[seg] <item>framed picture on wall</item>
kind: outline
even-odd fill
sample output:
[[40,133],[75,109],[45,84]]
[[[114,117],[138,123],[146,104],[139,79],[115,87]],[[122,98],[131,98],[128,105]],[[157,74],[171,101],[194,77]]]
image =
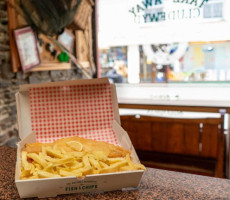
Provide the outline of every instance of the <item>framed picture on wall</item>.
[[71,52],[73,47],[74,37],[74,36],[70,30],[67,29],[66,28],[62,34],[58,36],[58,40],[67,50]]
[[20,61],[23,72],[27,72],[41,63],[40,58],[40,57],[37,45],[37,39],[34,32],[30,26],[14,30],[14,35],[18,51]]

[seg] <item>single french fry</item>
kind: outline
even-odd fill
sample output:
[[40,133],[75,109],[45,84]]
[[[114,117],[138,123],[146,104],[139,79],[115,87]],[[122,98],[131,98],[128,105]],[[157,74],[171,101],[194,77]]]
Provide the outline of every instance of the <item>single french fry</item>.
[[36,175],[31,175],[33,176],[24,177],[20,177],[20,179],[24,180],[28,179],[26,180],[31,179],[36,179],[40,178]]
[[89,157],[89,161],[92,166],[96,169],[101,169],[101,166],[100,166],[98,161],[94,159],[96,158],[93,157]]
[[32,162],[33,166],[34,164],[35,169],[41,170],[42,168],[43,167],[39,164],[35,162]]
[[37,176],[38,174],[38,170],[40,169],[36,168],[35,169],[33,175],[33,176]]
[[72,176],[81,177],[82,175],[82,173],[80,172],[76,173],[73,171],[69,172],[62,169],[59,171],[59,174],[64,177]]
[[89,160],[89,159],[88,155],[83,156],[83,159],[82,160],[85,167],[91,167]]
[[53,152],[54,150],[55,152],[60,154],[61,153],[60,149],[59,149],[57,144],[54,144],[53,148]]
[[124,166],[120,168],[120,171],[129,171],[134,170],[136,169],[132,166]]
[[39,155],[35,153],[31,153],[27,154],[28,157],[32,159],[43,167],[46,167],[47,166],[47,162]]
[[127,161],[129,166],[132,167],[133,167],[134,163],[132,162],[129,154],[126,155],[126,159]]
[[145,166],[141,164],[134,164],[134,169],[137,170],[146,170]]
[[31,170],[29,168],[29,164],[27,160],[27,152],[23,151],[22,151],[21,155],[21,159],[22,163],[21,161],[22,167],[26,170]]
[[31,163],[29,163],[29,165],[28,169],[29,169],[31,174],[33,174],[35,172],[35,168],[33,164]]
[[44,160],[46,160],[48,162],[52,162],[52,163],[56,161],[56,158],[53,158],[45,154],[46,155],[43,155]]
[[139,164],[135,164],[132,162],[129,154],[126,155],[126,159],[128,163],[128,164],[130,167],[131,168],[134,170],[145,170],[147,169],[143,166],[145,165]]
[[[85,154],[85,152],[71,152],[71,155],[75,156],[77,158],[82,158]],[[70,152],[69,151],[69,153],[70,153]]]
[[70,170],[75,170],[83,167],[83,163],[81,163],[83,162],[79,163],[71,167],[70,166]]
[[118,158],[108,158],[107,161],[110,165],[111,164],[119,162],[125,161],[125,158],[121,157],[116,157]]
[[92,153],[97,159],[98,160],[102,161],[106,161],[108,157],[108,153],[107,152],[99,151],[93,151]]
[[64,166],[68,168],[72,168],[77,166],[82,162],[79,162],[75,159],[72,160],[74,161],[67,163],[65,163]]
[[59,158],[63,158],[63,155],[60,153],[54,150],[49,147],[47,147],[46,150],[47,155],[52,157]]
[[31,176],[27,179],[38,179],[39,178],[37,174],[35,175]]
[[100,172],[100,170],[93,169],[92,172],[92,174],[99,174]]
[[108,165],[102,161],[99,161],[99,163],[101,167],[102,168],[106,168],[110,166]]
[[53,171],[54,165],[51,163],[49,163],[43,170],[48,172],[53,173]]
[[93,168],[89,166],[86,167],[78,169],[82,172],[83,175],[87,175],[92,174]]
[[56,159],[52,161],[54,162],[51,162],[57,165],[59,164],[60,165],[61,164],[62,165],[70,163],[73,163],[74,162],[74,158],[72,157],[71,157],[66,156],[66,157],[61,158],[63,159]]
[[67,154],[67,153],[64,148],[61,148],[61,153],[63,154]]
[[110,173],[114,172],[119,171],[120,168],[128,164],[128,163],[125,159],[124,161],[113,164],[108,167],[104,168],[103,167],[100,171],[100,173]]
[[23,177],[29,177],[31,175],[30,170],[22,170],[20,175],[21,179]]
[[60,175],[55,174],[47,172],[42,170],[38,170],[38,177],[41,178],[51,178],[60,177]]

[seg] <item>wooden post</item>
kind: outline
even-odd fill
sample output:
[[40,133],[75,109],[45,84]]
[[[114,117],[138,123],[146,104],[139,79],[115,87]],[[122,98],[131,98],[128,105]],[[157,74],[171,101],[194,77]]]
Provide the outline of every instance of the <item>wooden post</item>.
[[12,70],[13,72],[17,72],[19,70],[20,66],[19,56],[18,53],[14,37],[13,30],[17,28],[16,14],[15,9],[10,6],[9,3],[15,5],[15,0],[8,0],[7,8],[8,16],[8,28],[9,32],[10,50],[11,60]]

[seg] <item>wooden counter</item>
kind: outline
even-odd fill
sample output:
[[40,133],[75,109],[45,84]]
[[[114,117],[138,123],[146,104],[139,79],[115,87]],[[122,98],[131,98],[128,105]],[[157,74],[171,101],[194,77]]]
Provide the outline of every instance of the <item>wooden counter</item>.
[[229,90],[230,84],[204,84],[179,83],[163,84],[150,84],[144,83],[142,84],[116,84],[116,88],[117,92],[119,107],[122,108],[147,109],[164,110],[196,111],[199,112],[221,112],[230,113],[230,95]]
[[138,109],[160,110],[184,111],[201,112],[221,113],[226,114],[224,113],[229,113],[230,115],[230,108],[229,101],[213,101],[187,100],[160,100],[140,99],[126,99],[118,98],[119,108]]
[[[60,199],[96,199],[100,200],[107,199],[127,199],[149,200],[153,199],[164,200],[168,199],[173,200],[184,199],[189,200],[200,199],[198,200],[226,199],[230,199],[230,181],[226,179],[213,178],[209,177],[188,174],[154,169],[148,167],[142,178],[141,182],[139,186],[136,190],[130,191],[119,191],[109,192],[97,194],[83,194],[61,195],[55,198],[47,198],[47,200]],[[0,199],[8,200],[9,199],[20,199],[14,182],[14,178],[16,157],[16,149],[14,149],[9,147],[1,146],[0,149],[1,164],[0,165]]]
[[[164,117],[158,118],[153,116],[131,115],[128,114],[121,116],[121,123],[123,128],[127,131],[136,150],[145,151],[150,156],[139,156],[140,158],[145,157],[149,158],[151,162],[151,166],[158,167],[165,169],[172,169],[172,166],[176,171],[181,167],[183,168],[179,171],[185,171],[190,170],[190,167],[194,165],[194,173],[212,175],[213,170],[215,177],[229,177],[229,140],[230,142],[229,134],[225,135],[224,133],[228,131],[224,129],[226,116],[230,114],[230,105],[229,101],[223,100],[214,100],[206,98],[198,100],[180,99],[148,99],[141,96],[138,98],[123,98],[125,93],[119,88],[117,89],[124,93],[118,97],[119,109],[142,109],[147,110],[176,111],[182,112],[186,111],[191,112],[202,112],[214,114],[219,114],[220,119],[211,118],[216,122],[216,128],[211,128],[207,131],[208,137],[202,139],[204,132],[199,127],[204,125],[203,120],[201,119],[180,119],[180,117]],[[207,173],[199,172],[200,165],[197,169],[197,164],[200,160],[193,162],[194,158],[189,159],[193,161],[187,166],[180,164],[182,162],[186,163],[187,156],[190,155],[204,158],[213,158],[213,156],[208,154],[204,155],[201,151],[209,151],[208,149],[213,150],[218,152],[215,157],[216,162],[216,166]],[[163,156],[160,154],[156,155],[152,153],[169,153],[171,155],[179,154],[185,158],[179,159],[178,166],[173,162],[171,168],[168,162],[162,164],[158,159],[156,163],[150,159]],[[201,168],[201,171],[206,168],[206,164],[211,160],[207,160]],[[191,153],[191,148],[196,148],[197,153]],[[210,148],[206,148],[203,144],[203,142],[207,143]],[[184,149],[177,151],[177,146]],[[189,148],[189,152],[187,152],[187,145]],[[230,124],[230,117],[227,123]],[[138,135],[142,136],[141,141]],[[133,89],[131,86],[127,89]],[[165,160],[169,160],[168,156]],[[146,139],[147,142],[142,142]],[[159,126],[158,130],[155,129]],[[211,117],[206,117],[207,119]],[[191,143],[193,142],[198,144]]]

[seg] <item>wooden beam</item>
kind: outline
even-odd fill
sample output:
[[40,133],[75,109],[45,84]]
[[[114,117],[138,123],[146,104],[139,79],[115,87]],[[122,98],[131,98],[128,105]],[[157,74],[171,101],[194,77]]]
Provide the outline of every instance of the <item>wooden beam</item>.
[[19,57],[15,41],[13,31],[17,28],[16,13],[15,9],[9,5],[15,5],[15,0],[8,0],[9,3],[7,4],[8,20],[9,38],[10,43],[10,47],[11,51],[10,50],[11,60],[12,70],[13,72],[17,72],[21,66],[20,65]]

